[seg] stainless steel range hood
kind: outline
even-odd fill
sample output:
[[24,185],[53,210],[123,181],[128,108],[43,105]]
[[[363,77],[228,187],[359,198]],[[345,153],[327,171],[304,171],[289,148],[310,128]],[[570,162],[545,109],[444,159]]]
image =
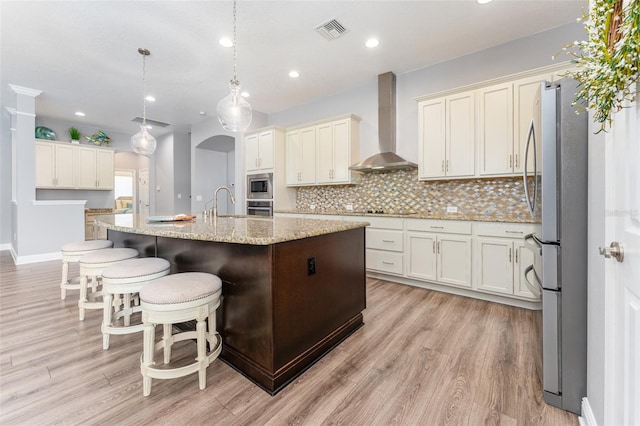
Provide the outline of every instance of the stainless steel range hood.
[[396,75],[392,72],[388,72],[378,76],[378,123],[379,145],[379,153],[369,157],[349,167],[350,170],[361,172],[370,172],[401,169],[417,168],[416,164],[408,161],[399,156],[395,153],[396,145]]

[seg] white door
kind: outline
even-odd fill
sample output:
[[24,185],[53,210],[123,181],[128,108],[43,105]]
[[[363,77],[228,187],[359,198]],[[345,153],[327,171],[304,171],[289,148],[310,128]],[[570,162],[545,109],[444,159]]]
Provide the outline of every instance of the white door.
[[466,92],[447,97],[446,106],[446,116],[447,122],[446,133],[447,141],[445,167],[444,166],[446,176],[473,176],[475,172],[475,97],[474,92]]
[[139,174],[138,195],[139,193],[138,206],[139,206],[138,211],[141,214],[145,216],[149,216],[149,207],[150,203],[149,198],[149,169],[140,169]]
[[445,116],[445,98],[440,98],[419,103],[419,155],[418,166],[420,178],[428,178],[445,176],[446,137],[445,132],[446,125]]
[[333,179],[332,178],[333,160],[334,156],[333,147],[334,142],[333,133],[333,128],[332,123],[325,123],[317,127],[317,166],[316,164],[317,179],[318,183],[331,183]]
[[637,97],[635,104],[613,115],[613,129],[605,136],[605,241],[601,241],[603,247],[615,241],[621,244],[625,255],[621,263],[614,258],[605,259],[605,343],[605,424],[640,425],[640,174],[638,166],[640,162],[640,110]]

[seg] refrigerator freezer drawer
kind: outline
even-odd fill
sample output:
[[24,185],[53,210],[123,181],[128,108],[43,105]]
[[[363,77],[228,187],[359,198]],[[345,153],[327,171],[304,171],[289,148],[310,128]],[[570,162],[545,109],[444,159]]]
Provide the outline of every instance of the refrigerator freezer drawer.
[[559,395],[561,391],[561,378],[560,363],[562,354],[560,344],[561,334],[560,327],[561,313],[560,292],[543,290],[543,387],[544,391]]

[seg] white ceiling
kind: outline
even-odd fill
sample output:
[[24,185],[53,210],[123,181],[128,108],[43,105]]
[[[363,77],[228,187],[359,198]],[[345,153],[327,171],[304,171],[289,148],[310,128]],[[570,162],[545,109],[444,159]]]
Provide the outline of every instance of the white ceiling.
[[[2,107],[15,105],[7,83],[43,90],[37,101],[36,109],[39,116],[99,126],[109,130],[136,133],[137,126],[131,119],[142,114],[142,57],[136,50],[142,46],[153,53],[147,60],[147,92],[156,97],[157,102],[147,104],[147,117],[172,124],[171,129],[188,130],[189,125],[203,120],[200,111],[214,117],[217,102],[228,94],[228,82],[232,76],[232,49],[219,46],[218,39],[232,34],[232,1],[2,1],[0,5]],[[581,14],[587,0],[496,0],[482,7],[473,0],[410,1],[322,1],[238,0],[238,76],[254,110],[273,113],[375,81],[379,73],[390,71],[401,74],[575,21]],[[314,27],[334,17],[350,31],[338,39],[329,42],[314,31]],[[370,36],[379,37],[380,47],[368,50],[363,43]],[[301,77],[294,81],[286,74],[294,68],[300,71]],[[73,113],[84,110],[86,117],[78,118]]]

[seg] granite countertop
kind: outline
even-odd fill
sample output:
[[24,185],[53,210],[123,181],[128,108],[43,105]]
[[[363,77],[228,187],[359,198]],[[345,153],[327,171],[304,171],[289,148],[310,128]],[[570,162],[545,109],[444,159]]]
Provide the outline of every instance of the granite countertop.
[[90,214],[109,214],[113,212],[113,209],[111,208],[85,208],[85,213]]
[[309,214],[322,215],[334,215],[349,216],[372,217],[390,217],[403,218],[426,219],[471,221],[494,222],[527,223],[539,223],[542,221],[538,218],[532,218],[527,214],[474,214],[452,213],[430,212],[422,212],[402,211],[386,213],[372,213],[343,210],[326,210],[295,209],[291,210],[276,210],[275,213]]
[[194,240],[257,245],[268,245],[365,227],[370,224],[365,221],[359,222],[328,220],[314,220],[280,217],[235,216],[221,216],[215,219],[199,216],[192,221],[176,222],[147,223],[145,216],[130,214],[112,214],[98,216],[95,221],[98,226],[116,231],[147,235]]

